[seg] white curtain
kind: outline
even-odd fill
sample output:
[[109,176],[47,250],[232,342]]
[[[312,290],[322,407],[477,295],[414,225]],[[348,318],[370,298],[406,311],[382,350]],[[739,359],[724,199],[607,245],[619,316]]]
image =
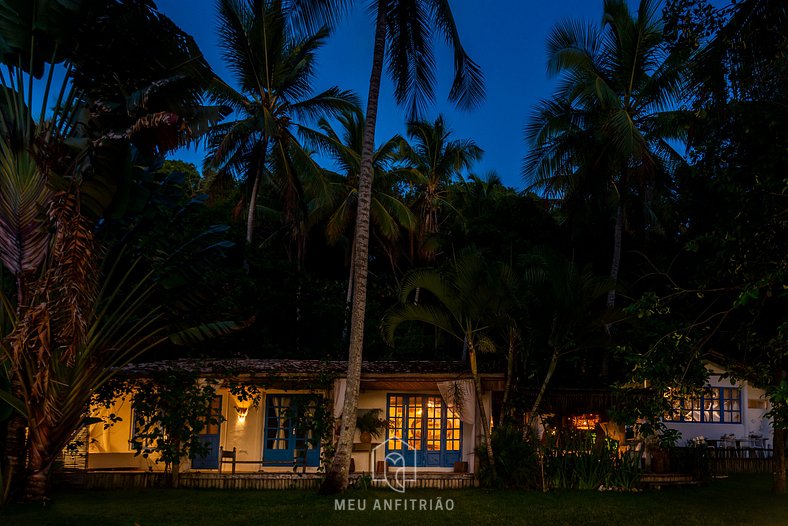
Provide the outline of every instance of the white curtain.
[[289,449],[289,444],[288,440],[290,428],[288,422],[288,413],[290,405],[290,401],[289,397],[272,396],[272,407],[276,416],[278,429],[277,428],[276,438],[273,449]]
[[335,380],[333,393],[334,409],[333,413],[335,418],[341,418],[344,406],[346,389],[347,385],[346,379]]
[[459,412],[461,420],[468,424],[474,424],[474,419],[476,403],[473,380],[469,379],[442,382],[438,382],[437,385],[443,399],[449,409]]

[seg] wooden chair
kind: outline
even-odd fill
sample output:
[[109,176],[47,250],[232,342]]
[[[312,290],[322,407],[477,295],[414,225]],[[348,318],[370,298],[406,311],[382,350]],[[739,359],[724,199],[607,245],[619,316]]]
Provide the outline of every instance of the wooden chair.
[[749,440],[752,453],[752,456],[759,458],[765,457],[765,443],[766,439],[762,437],[751,436]]
[[220,447],[219,461],[219,465],[218,470],[220,474],[222,471],[222,467],[224,463],[231,463],[232,467],[231,473],[234,475],[236,471],[237,451],[235,447],[230,451],[226,451]]

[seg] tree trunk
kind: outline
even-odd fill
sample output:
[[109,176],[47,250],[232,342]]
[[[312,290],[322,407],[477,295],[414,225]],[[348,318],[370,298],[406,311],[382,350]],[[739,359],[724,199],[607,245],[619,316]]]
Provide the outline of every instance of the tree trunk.
[[321,493],[330,494],[341,492],[347,489],[353,437],[356,425],[356,416],[360,384],[364,331],[368,269],[368,256],[373,167],[372,158],[375,147],[375,131],[385,48],[386,24],[386,9],[382,2],[378,2],[372,69],[370,79],[363,144],[362,148],[355,233],[354,240],[355,248],[354,261],[353,294],[346,392],[341,422],[341,429],[338,443],[332,464],[321,487]]
[[785,429],[775,428],[773,436],[774,448],[774,469],[773,484],[772,488],[774,493],[782,495],[786,495],[786,464],[785,445],[786,433]]
[[528,415],[528,422],[529,426],[533,427],[533,422],[540,405],[550,381],[556,369],[560,354],[558,349],[554,349],[548,369],[539,391]]
[[175,489],[179,488],[180,470],[180,461],[178,460],[172,464],[172,487]]
[[[22,488],[24,483],[24,472],[26,467],[27,447],[26,431],[27,423],[26,419],[14,411],[9,418],[6,429],[6,437],[4,451],[6,472],[2,473],[3,485],[0,495],[0,503],[7,501],[15,490]],[[11,381],[11,392],[18,399],[22,400],[22,388],[12,374]]]
[[248,244],[251,244],[253,236],[257,194],[258,194],[260,184],[266,161],[268,137],[263,139],[263,149],[261,157],[260,165],[256,171],[252,189],[248,211],[247,222],[246,240]]
[[52,446],[50,429],[40,423],[45,419],[39,418],[31,421],[29,429],[29,462],[25,481],[24,500],[30,502],[40,502],[46,498],[49,473],[53,459],[51,455]]
[[469,360],[475,388],[478,408],[483,430],[486,451],[491,473],[493,480],[497,477],[495,462],[491,441],[490,423],[487,417],[482,398],[482,388],[477,365],[476,355],[472,339],[467,338]]
[[352,305],[354,271],[355,249],[355,235],[354,238],[351,242],[351,251],[349,269],[349,274],[345,304],[345,312],[343,321],[342,336],[342,343],[344,344],[348,342],[348,333],[349,331],[348,322]]
[[[786,495],[786,460],[785,451],[786,431],[784,428],[785,422],[779,423],[776,418],[774,423],[782,425],[775,425],[773,435],[774,468],[773,483],[772,489],[775,494]],[[774,366],[773,379],[774,385],[779,385],[785,377],[785,372],[779,363]]]
[[[622,244],[623,216],[623,212],[621,204],[618,204],[616,212],[616,220],[614,228],[614,238],[613,255],[611,264],[610,277],[614,285],[617,282],[619,273]],[[615,306],[616,292],[615,288],[612,288],[607,295],[607,308],[611,309]]]
[[[616,210],[616,219],[614,229],[614,238],[613,255],[611,265],[610,276],[613,288],[608,291],[606,305],[608,310],[612,310],[615,306],[616,294],[616,288],[619,274],[622,244],[623,216],[623,209],[620,201]],[[606,379],[609,375],[609,349],[605,348],[602,353],[601,376]],[[608,334],[610,334],[610,326],[608,323],[605,327]]]
[[2,478],[3,486],[0,490],[0,504],[7,501],[15,490],[21,487],[22,481],[22,476],[25,466],[24,460],[26,456],[25,430],[26,424],[25,419],[14,412],[8,421],[4,451],[5,461],[5,471]]
[[509,342],[509,347],[507,357],[507,369],[502,401],[498,425],[503,425],[508,412],[509,401],[512,381],[512,377],[514,372],[514,364],[516,345],[514,335],[510,333]]

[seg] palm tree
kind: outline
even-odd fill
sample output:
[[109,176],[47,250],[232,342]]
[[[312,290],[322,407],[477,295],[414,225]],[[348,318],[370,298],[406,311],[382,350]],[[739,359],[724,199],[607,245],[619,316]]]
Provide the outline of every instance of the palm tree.
[[[213,127],[209,132],[206,168],[229,172],[246,181],[249,187],[246,239],[250,244],[254,234],[255,211],[262,178],[267,173],[275,176],[283,200],[286,219],[292,221],[303,198],[303,192],[295,165],[319,173],[319,169],[307,151],[302,148],[295,134],[306,129],[304,121],[334,114],[359,105],[354,95],[334,87],[315,95],[311,95],[316,53],[328,36],[328,29],[322,29],[301,38],[293,35],[280,0],[218,0],[220,47],[240,89],[235,89],[220,79],[215,79],[211,92],[214,100],[234,111],[234,119]],[[270,169],[273,155],[278,169]]]
[[[682,93],[686,56],[679,51],[665,53],[659,1],[640,0],[636,15],[631,15],[626,0],[605,0],[603,26],[599,28],[568,20],[556,26],[548,38],[548,73],[560,76],[560,83],[554,99],[541,101],[526,127],[526,136],[533,149],[525,160],[524,175],[531,187],[542,190],[546,196],[562,198],[570,212],[584,206],[612,207],[614,219],[613,247],[609,276],[615,281],[619,278],[623,227],[632,220],[627,214],[633,203],[638,202],[652,225],[656,218],[651,208],[656,196],[670,185],[670,176],[684,161],[671,144],[671,140],[683,140],[686,135],[686,114],[675,109]],[[606,299],[609,309],[615,305],[615,289],[611,288]]]
[[[373,3],[375,14],[375,25],[372,64],[366,111],[358,196],[358,203],[354,243],[355,247],[353,299],[348,363],[347,386],[339,439],[332,464],[320,491],[327,493],[342,491],[347,488],[350,459],[359,392],[365,321],[370,228],[370,212],[372,204],[373,157],[380,88],[385,58],[394,82],[396,102],[407,106],[410,115],[415,118],[428,102],[434,98],[434,76],[435,64],[432,49],[433,38],[441,35],[454,51],[454,80],[448,98],[461,108],[470,109],[480,102],[484,95],[483,80],[480,68],[469,57],[464,49],[448,2],[440,0],[378,0]],[[317,20],[322,21],[340,16],[351,2],[344,0],[292,0],[292,15],[296,21],[306,25]]]
[[[396,330],[404,322],[417,321],[429,324],[454,337],[459,343],[467,348],[468,358],[476,392],[476,396],[488,458],[493,471],[495,465],[490,437],[490,424],[482,402],[482,391],[477,362],[478,352],[495,352],[496,346],[492,338],[490,328],[497,326],[512,328],[511,318],[517,301],[515,291],[516,283],[512,269],[506,265],[498,263],[490,264],[478,252],[468,252],[458,257],[447,274],[435,269],[416,270],[410,273],[403,279],[400,291],[400,304],[389,310],[384,317],[382,324],[385,339],[392,345]],[[430,293],[430,298],[415,302],[414,297],[417,289]]]
[[420,219],[418,236],[419,254],[426,261],[432,261],[436,252],[436,243],[441,224],[440,209],[449,206],[446,199],[449,185],[482,156],[483,151],[470,139],[454,140],[450,139],[451,131],[447,128],[443,116],[438,116],[434,122],[415,121],[408,124],[408,135],[412,143],[403,142],[401,154],[402,159],[411,166],[409,171],[413,182],[414,201],[412,205],[417,211]]
[[538,392],[528,413],[528,421],[533,423],[541,402],[561,358],[565,356],[599,344],[604,340],[603,314],[597,306],[601,299],[612,286],[611,280],[594,275],[590,267],[579,269],[570,261],[544,249],[534,249],[523,257],[524,269],[523,280],[527,288],[529,326],[531,330],[529,337],[535,347],[540,350],[546,350],[550,358]]
[[[313,216],[326,220],[326,234],[329,244],[336,244],[343,236],[347,236],[356,219],[358,200],[358,176],[360,172],[362,143],[364,135],[364,117],[360,111],[344,111],[337,118],[340,128],[339,134],[326,119],[321,119],[318,124],[321,134],[312,134],[312,139],[318,148],[329,156],[343,173],[339,174],[331,173],[332,180],[327,192],[321,192],[314,197]],[[396,153],[402,139],[397,134],[379,146],[373,154],[374,173],[370,216],[376,232],[394,266],[394,245],[400,239],[401,231],[414,232],[419,221],[402,199],[398,187],[403,174],[395,168]],[[350,234],[350,272],[346,302],[349,311],[352,298],[353,264],[355,249],[354,238]]]

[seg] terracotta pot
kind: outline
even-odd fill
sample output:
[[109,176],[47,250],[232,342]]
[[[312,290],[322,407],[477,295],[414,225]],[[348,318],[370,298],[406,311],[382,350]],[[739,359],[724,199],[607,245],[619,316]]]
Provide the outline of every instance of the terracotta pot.
[[367,443],[367,444],[371,443],[372,439],[372,435],[368,432],[362,432],[360,435],[360,441],[363,443]]

